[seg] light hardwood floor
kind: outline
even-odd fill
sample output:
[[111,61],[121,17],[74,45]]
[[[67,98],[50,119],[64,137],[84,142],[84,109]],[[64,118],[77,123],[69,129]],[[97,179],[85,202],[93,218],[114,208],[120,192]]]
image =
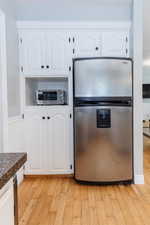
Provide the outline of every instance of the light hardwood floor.
[[19,225],[150,225],[150,139],[144,139],[145,145],[144,158],[145,166],[145,179],[146,183],[145,185],[115,186],[85,186],[77,184],[72,178],[27,178],[19,188],[19,217],[20,221]]

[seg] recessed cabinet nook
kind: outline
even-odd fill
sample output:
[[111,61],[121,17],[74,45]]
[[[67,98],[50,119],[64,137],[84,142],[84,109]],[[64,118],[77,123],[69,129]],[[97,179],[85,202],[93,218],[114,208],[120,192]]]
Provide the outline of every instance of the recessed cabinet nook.
[[[132,56],[132,51],[130,46],[131,42],[132,27],[130,22],[103,22],[99,23],[95,22],[63,23],[18,22],[19,41],[20,63],[21,96],[22,104],[22,113],[24,120],[24,137],[25,147],[24,151],[28,153],[28,162],[25,171],[26,174],[72,174],[74,165],[73,164],[73,84],[73,58],[92,57],[119,57],[123,58]],[[40,106],[36,104],[35,97],[35,92],[42,89],[61,89],[65,90],[66,96],[66,104],[64,105]]]

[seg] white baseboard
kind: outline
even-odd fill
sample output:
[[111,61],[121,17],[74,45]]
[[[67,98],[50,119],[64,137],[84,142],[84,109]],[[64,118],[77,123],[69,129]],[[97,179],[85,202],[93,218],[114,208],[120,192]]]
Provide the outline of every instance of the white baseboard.
[[134,179],[134,183],[137,184],[144,184],[144,175],[135,175]]
[[54,171],[50,171],[42,170],[44,171],[40,170],[35,170],[37,171],[33,170],[25,170],[24,176],[25,175],[62,175],[60,174],[64,175],[68,175],[73,174],[73,171],[71,170],[67,170],[69,171],[65,170]]

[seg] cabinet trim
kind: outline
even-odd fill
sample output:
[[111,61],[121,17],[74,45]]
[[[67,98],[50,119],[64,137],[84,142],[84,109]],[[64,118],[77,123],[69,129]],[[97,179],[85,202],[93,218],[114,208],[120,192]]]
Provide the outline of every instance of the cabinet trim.
[[36,21],[38,22],[30,21],[17,21],[17,28],[20,29],[62,29],[60,30],[67,29],[130,29],[131,27],[131,23],[130,21],[126,22],[125,21],[115,22],[107,21],[109,22],[100,22],[96,21],[92,22],[66,22],[48,22]]
[[18,122],[22,122],[22,115],[17,116],[8,118],[8,125]]

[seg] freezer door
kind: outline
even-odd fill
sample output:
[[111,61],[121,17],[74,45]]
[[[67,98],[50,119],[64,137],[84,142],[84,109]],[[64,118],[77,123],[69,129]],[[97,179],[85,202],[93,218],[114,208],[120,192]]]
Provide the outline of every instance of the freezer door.
[[107,96],[111,97],[115,97],[119,96],[120,97],[124,96],[131,97],[132,95],[132,61],[130,60],[118,59],[106,59],[99,58],[95,59],[85,59],[75,60],[74,63],[74,81],[75,93],[75,97],[107,97]]
[[132,174],[133,176],[132,167],[132,107],[81,107],[79,108],[75,108],[75,178],[80,181],[99,182],[108,182],[125,181],[132,180]]

